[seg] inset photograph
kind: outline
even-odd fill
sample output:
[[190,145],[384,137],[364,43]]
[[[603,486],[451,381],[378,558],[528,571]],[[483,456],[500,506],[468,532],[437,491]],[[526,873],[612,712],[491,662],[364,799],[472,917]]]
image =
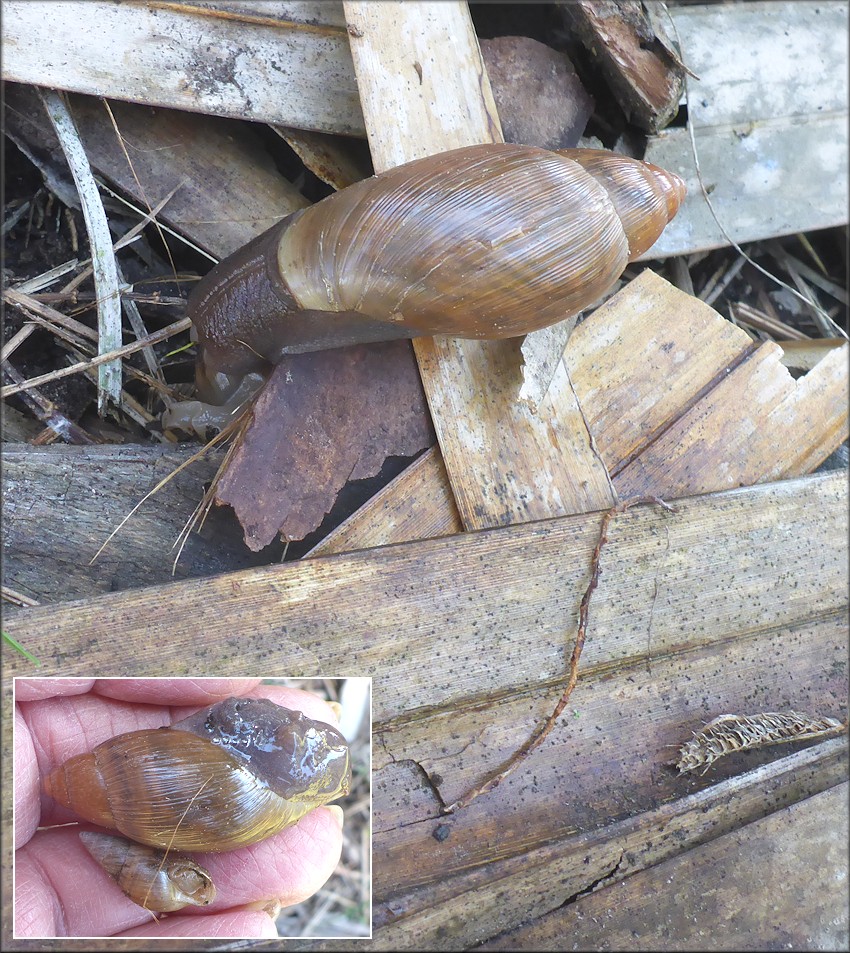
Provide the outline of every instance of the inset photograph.
[[267,939],[276,937],[363,938],[371,934],[371,680],[367,678],[176,678],[125,679],[19,678],[14,680],[14,935],[16,939],[58,937],[169,937]]

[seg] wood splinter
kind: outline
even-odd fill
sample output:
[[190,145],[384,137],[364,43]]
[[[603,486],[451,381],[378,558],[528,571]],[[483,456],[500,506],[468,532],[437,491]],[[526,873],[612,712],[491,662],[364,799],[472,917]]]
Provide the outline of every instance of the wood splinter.
[[674,509],[657,496],[641,496],[622,501],[604,512],[600,528],[600,533],[591,558],[591,573],[590,580],[580,603],[579,620],[574,648],[571,657],[567,684],[554,710],[545,722],[535,730],[524,744],[512,754],[504,764],[480,784],[474,787],[456,801],[444,807],[442,814],[451,814],[468,805],[479,796],[493,790],[524,761],[529,754],[542,744],[551,732],[567,704],[577,682],[579,659],[585,643],[590,600],[597,586],[600,573],[600,557],[601,549],[608,539],[608,530],[611,519],[637,505],[646,504],[655,504],[672,513]]

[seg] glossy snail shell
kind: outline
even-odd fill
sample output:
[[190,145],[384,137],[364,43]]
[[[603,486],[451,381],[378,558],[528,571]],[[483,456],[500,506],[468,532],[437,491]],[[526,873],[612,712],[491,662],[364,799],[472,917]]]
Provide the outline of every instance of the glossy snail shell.
[[207,906],[215,899],[216,891],[209,872],[192,860],[173,854],[165,856],[161,851],[131,842],[124,838],[93,831],[83,831],[79,836],[86,849],[115,880],[126,895],[143,908],[159,912],[173,912],[188,905]]
[[218,373],[240,375],[280,361],[281,355],[366,341],[440,334],[471,338],[501,338],[523,334],[566,318],[597,300],[616,281],[628,262],[648,250],[676,212],[685,192],[680,177],[632,158],[598,150],[549,151],[529,146],[489,143],[421,158],[360,182],[288,217],[214,268],[192,292],[188,308],[199,342],[198,383],[202,396]]
[[[118,735],[96,746],[90,753],[73,757],[54,770],[43,782],[46,793],[87,821],[118,832],[141,844],[173,851],[227,851],[260,841],[295,823],[310,810],[346,794],[351,786],[350,752],[343,736],[334,728],[263,699],[227,699],[167,728],[139,730]],[[115,851],[110,845],[110,861],[115,865]]]

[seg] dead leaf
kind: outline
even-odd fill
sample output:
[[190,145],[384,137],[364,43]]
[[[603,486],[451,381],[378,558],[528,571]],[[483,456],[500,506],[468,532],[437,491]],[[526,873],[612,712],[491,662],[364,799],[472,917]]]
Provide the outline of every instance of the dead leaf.
[[394,341],[291,356],[280,362],[255,403],[254,418],[219,483],[215,502],[232,505],[244,529],[246,545],[257,551],[270,543],[279,531],[285,540],[300,540],[317,527],[332,507],[338,493],[348,480],[376,475],[388,455],[410,456],[434,443],[435,438],[409,341]]

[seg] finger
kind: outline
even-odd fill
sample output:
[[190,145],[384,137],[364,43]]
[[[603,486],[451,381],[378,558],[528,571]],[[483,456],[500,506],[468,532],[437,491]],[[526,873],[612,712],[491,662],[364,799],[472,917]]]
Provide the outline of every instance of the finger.
[[278,900],[283,907],[302,902],[321,888],[333,873],[340,859],[343,840],[342,835],[341,812],[325,808],[316,809],[300,819],[297,824],[261,842],[236,851],[217,854],[193,854],[199,863],[209,871],[217,890],[216,900],[207,910],[213,911],[263,900]]
[[[151,926],[151,914],[125,896],[118,886],[82,846],[76,826],[39,830],[26,846],[16,852],[16,933],[20,936],[109,936],[138,926]],[[333,872],[341,855],[342,831],[335,812],[322,807],[310,813],[291,828],[256,845],[225,854],[192,855],[209,870],[218,891],[215,903],[208,908],[186,908],[179,916],[184,919],[207,919],[207,912],[224,913],[232,908],[267,900],[277,901],[286,906],[303,901],[321,888]],[[207,935],[200,925],[197,932],[184,935]]]
[[14,729],[14,781],[15,815],[15,845],[16,849],[29,841],[39,824],[40,812],[40,785],[38,767],[31,736],[20,712],[16,707]]
[[268,914],[260,911],[230,911],[203,917],[185,916],[181,914],[171,915],[159,921],[122,932],[120,937],[173,937],[270,939],[279,937],[274,922]]
[[40,832],[16,854],[16,921],[15,932],[18,937],[90,936],[111,936],[117,933],[132,936],[196,936],[265,937],[277,935],[270,917],[260,911],[225,911],[210,917],[199,917],[182,913],[155,921],[151,913],[125,897],[114,881],[94,860],[83,847],[76,830],[54,829]]
[[262,679],[256,678],[138,678],[133,679],[118,678],[114,679],[97,679],[92,690],[101,696],[127,701],[154,704],[205,706],[229,697],[245,695],[259,684]]
[[77,695],[86,693],[90,690],[95,680],[90,678],[19,678],[15,680],[15,701],[31,701],[61,695]]
[[18,936],[110,936],[115,932],[149,921],[150,915],[123,895],[117,885],[86,851],[79,838],[77,828],[57,828],[38,831],[26,846],[15,854],[16,911],[16,932]]

